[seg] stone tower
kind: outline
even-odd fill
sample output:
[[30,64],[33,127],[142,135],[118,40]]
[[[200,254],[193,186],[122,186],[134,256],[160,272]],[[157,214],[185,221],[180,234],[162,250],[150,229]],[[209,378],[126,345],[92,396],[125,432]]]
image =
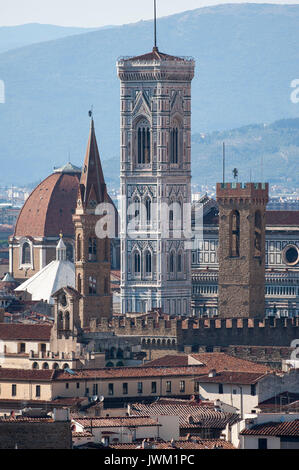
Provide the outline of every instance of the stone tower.
[[80,300],[79,313],[82,328],[88,326],[91,318],[109,317],[112,312],[112,299],[110,291],[110,241],[108,237],[103,238],[99,238],[96,233],[96,225],[102,216],[97,215],[97,208],[100,203],[112,203],[108,195],[101,165],[94,127],[94,122],[92,118],[89,138],[79,187],[76,211],[73,220],[75,228],[75,259],[76,281],[76,289],[82,296]]
[[218,253],[219,263],[219,316],[225,318],[244,317],[242,318],[264,317],[265,287],[265,213],[268,200],[268,183],[217,183],[217,200],[219,207],[219,249]]
[[121,216],[122,220],[121,235],[121,308],[123,314],[130,312],[145,312],[160,307],[166,313],[181,315],[190,315],[191,291],[191,262],[189,241],[191,236],[183,232],[184,218],[188,219],[188,208],[191,202],[191,82],[194,76],[194,61],[189,58],[176,57],[161,53],[156,46],[151,53],[140,56],[122,59],[117,62],[118,75],[121,83]]
[[69,353],[76,352],[78,348],[77,343],[77,337],[80,326],[79,308],[81,295],[74,289],[68,286],[60,289],[52,295],[55,301],[54,316],[54,324],[51,333],[51,351],[55,353],[63,352],[67,354]]

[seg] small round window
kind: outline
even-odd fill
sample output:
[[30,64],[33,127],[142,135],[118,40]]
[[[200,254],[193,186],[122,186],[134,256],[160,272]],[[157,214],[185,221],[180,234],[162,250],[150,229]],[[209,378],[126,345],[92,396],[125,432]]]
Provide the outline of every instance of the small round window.
[[289,245],[285,247],[283,253],[284,262],[288,265],[296,265],[299,261],[299,250],[297,246],[293,245]]

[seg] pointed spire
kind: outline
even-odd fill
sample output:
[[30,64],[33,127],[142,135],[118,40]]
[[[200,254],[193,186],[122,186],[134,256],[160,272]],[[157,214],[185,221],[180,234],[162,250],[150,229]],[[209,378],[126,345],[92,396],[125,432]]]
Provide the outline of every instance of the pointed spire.
[[91,209],[94,206],[105,201],[106,193],[106,186],[102,169],[98,147],[95,134],[94,121],[91,113],[91,124],[89,136],[85,158],[80,181],[80,188],[82,203],[86,208],[89,204]]

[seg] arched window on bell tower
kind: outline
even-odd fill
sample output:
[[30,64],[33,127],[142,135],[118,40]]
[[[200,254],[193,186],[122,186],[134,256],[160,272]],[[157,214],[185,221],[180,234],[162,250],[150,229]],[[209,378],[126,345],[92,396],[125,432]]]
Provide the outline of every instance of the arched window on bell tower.
[[151,224],[151,216],[152,218],[151,209],[151,201],[150,197],[146,197],[145,203],[146,217],[146,224],[149,225]]
[[135,276],[140,275],[141,271],[141,257],[139,251],[135,250],[133,253],[133,272]]
[[256,257],[260,257],[262,253],[262,218],[261,213],[258,209],[255,213],[255,226],[254,241],[255,255]]
[[82,293],[82,280],[80,272],[77,277],[77,289],[79,293]]
[[138,122],[136,131],[137,133],[137,163],[142,165],[143,164],[149,164],[151,161],[151,143],[150,128],[150,124],[147,119],[143,118]]
[[175,119],[170,130],[170,163],[173,164],[178,164],[179,162],[181,143],[181,132],[179,122]]
[[235,210],[231,212],[230,217],[230,256],[233,257],[239,257],[240,255],[240,216],[239,211]]
[[77,257],[76,255],[77,261],[81,261],[82,259],[82,238],[80,234],[77,237]]
[[145,255],[145,274],[146,276],[150,276],[152,273],[152,255],[150,251],[148,250],[146,250]]

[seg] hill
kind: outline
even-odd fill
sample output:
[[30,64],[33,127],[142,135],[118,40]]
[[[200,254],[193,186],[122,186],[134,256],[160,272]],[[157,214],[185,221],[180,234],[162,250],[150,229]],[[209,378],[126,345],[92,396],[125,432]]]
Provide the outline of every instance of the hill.
[[[218,181],[222,181],[222,147],[224,141],[226,145],[226,180],[232,181],[232,169],[239,168],[239,181],[249,181],[251,176],[252,181],[269,181],[273,184],[277,184],[292,187],[298,187],[299,136],[299,119],[278,120],[268,125],[264,124],[254,124],[226,131],[217,131],[205,134],[200,133],[192,135],[192,183],[195,190],[197,186],[204,184],[213,185]],[[104,169],[107,180],[114,186],[119,185],[119,157],[104,161]]]
[[[4,80],[6,88],[6,103],[0,105],[0,150],[1,168],[0,183],[25,183],[45,177],[54,165],[59,167],[69,159],[75,164],[81,164],[85,150],[89,125],[87,111],[93,103],[96,128],[102,158],[112,177],[118,181],[118,166],[111,169],[109,161],[119,161],[119,86],[115,65],[118,56],[145,53],[152,48],[152,22],[143,22],[76,35],[53,41],[35,44],[0,54],[0,79]],[[172,54],[194,56],[196,60],[196,76],[193,82],[192,129],[194,134],[207,133],[242,127],[255,122],[270,123],[279,119],[299,117],[299,106],[290,101],[290,82],[298,76],[299,50],[299,5],[230,4],[215,7],[203,8],[160,19],[158,23],[159,50]],[[203,143],[194,141],[193,157],[196,171],[204,181],[208,178],[217,179],[213,173],[218,168],[208,165],[208,174],[203,171],[205,155],[196,149],[206,149]],[[284,164],[278,170],[282,178],[289,176],[289,169]],[[239,160],[247,164],[241,148],[239,148]],[[252,155],[259,166],[258,156]],[[281,165],[284,160],[280,158],[276,161]]]
[[54,40],[66,37],[72,35],[86,33],[95,29],[93,28],[63,27],[60,26],[34,23],[15,26],[6,26],[0,27],[0,53],[13,49],[23,47],[31,44]]

